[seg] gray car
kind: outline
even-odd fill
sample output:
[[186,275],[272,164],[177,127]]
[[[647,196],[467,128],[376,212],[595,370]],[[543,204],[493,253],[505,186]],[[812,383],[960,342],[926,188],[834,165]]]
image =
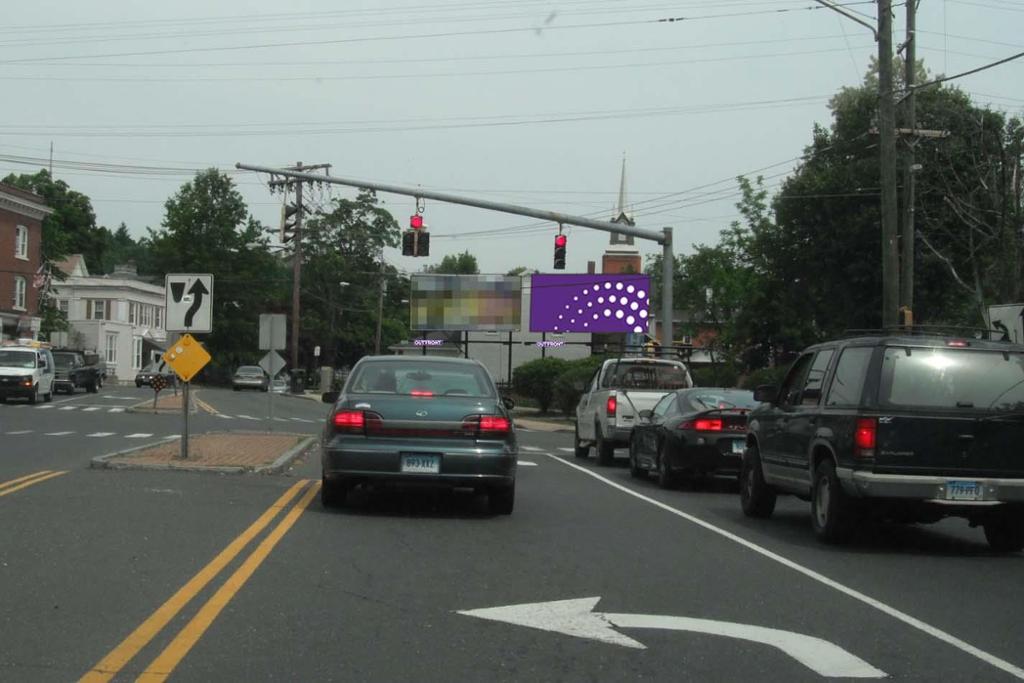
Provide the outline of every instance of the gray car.
[[354,367],[342,392],[324,393],[324,402],[333,403],[322,441],[322,501],[325,506],[345,505],[348,491],[359,483],[386,484],[423,484],[451,488],[469,488],[489,494],[491,512],[511,515],[514,503],[518,447],[512,419],[484,366],[473,360],[410,356],[363,357]]
[[238,391],[244,389],[256,389],[264,392],[268,391],[270,381],[268,375],[259,366],[240,366],[236,371],[232,379],[232,384],[233,390]]

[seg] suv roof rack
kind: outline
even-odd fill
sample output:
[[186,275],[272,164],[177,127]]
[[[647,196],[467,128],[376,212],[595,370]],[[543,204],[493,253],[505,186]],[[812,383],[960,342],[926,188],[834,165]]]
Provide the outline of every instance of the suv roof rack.
[[899,336],[952,336],[967,337],[984,340],[1011,342],[1007,331],[1003,330],[957,325],[915,325],[911,326],[894,326],[887,328],[861,329],[848,329],[843,332],[843,338],[884,335]]

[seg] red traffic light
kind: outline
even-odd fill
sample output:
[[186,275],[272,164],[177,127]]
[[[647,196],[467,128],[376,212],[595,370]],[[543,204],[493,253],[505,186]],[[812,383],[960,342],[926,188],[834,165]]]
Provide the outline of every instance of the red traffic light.
[[567,236],[559,234],[555,238],[555,246],[563,248],[567,246]]
[[419,214],[415,214],[410,217],[410,227],[413,229],[418,230],[423,227],[423,216]]

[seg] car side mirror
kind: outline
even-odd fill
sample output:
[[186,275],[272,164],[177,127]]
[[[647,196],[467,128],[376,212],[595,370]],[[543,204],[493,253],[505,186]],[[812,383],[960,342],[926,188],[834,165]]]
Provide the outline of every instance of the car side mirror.
[[776,385],[760,385],[755,388],[754,393],[754,400],[763,403],[775,403],[778,397],[779,389]]
[[514,409],[516,404],[514,398],[507,396],[502,397],[502,402],[506,409],[510,410]]
[[340,392],[336,391],[330,391],[328,392],[324,392],[321,397],[322,402],[325,403],[334,404],[338,399]]

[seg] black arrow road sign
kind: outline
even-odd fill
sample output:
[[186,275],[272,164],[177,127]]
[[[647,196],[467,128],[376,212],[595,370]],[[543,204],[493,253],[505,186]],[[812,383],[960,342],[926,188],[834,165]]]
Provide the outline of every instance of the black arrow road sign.
[[203,296],[209,293],[209,292],[201,280],[196,280],[189,291],[193,298],[192,303],[185,315],[184,322],[186,328],[191,328],[193,325],[193,320],[196,313],[201,308]]

